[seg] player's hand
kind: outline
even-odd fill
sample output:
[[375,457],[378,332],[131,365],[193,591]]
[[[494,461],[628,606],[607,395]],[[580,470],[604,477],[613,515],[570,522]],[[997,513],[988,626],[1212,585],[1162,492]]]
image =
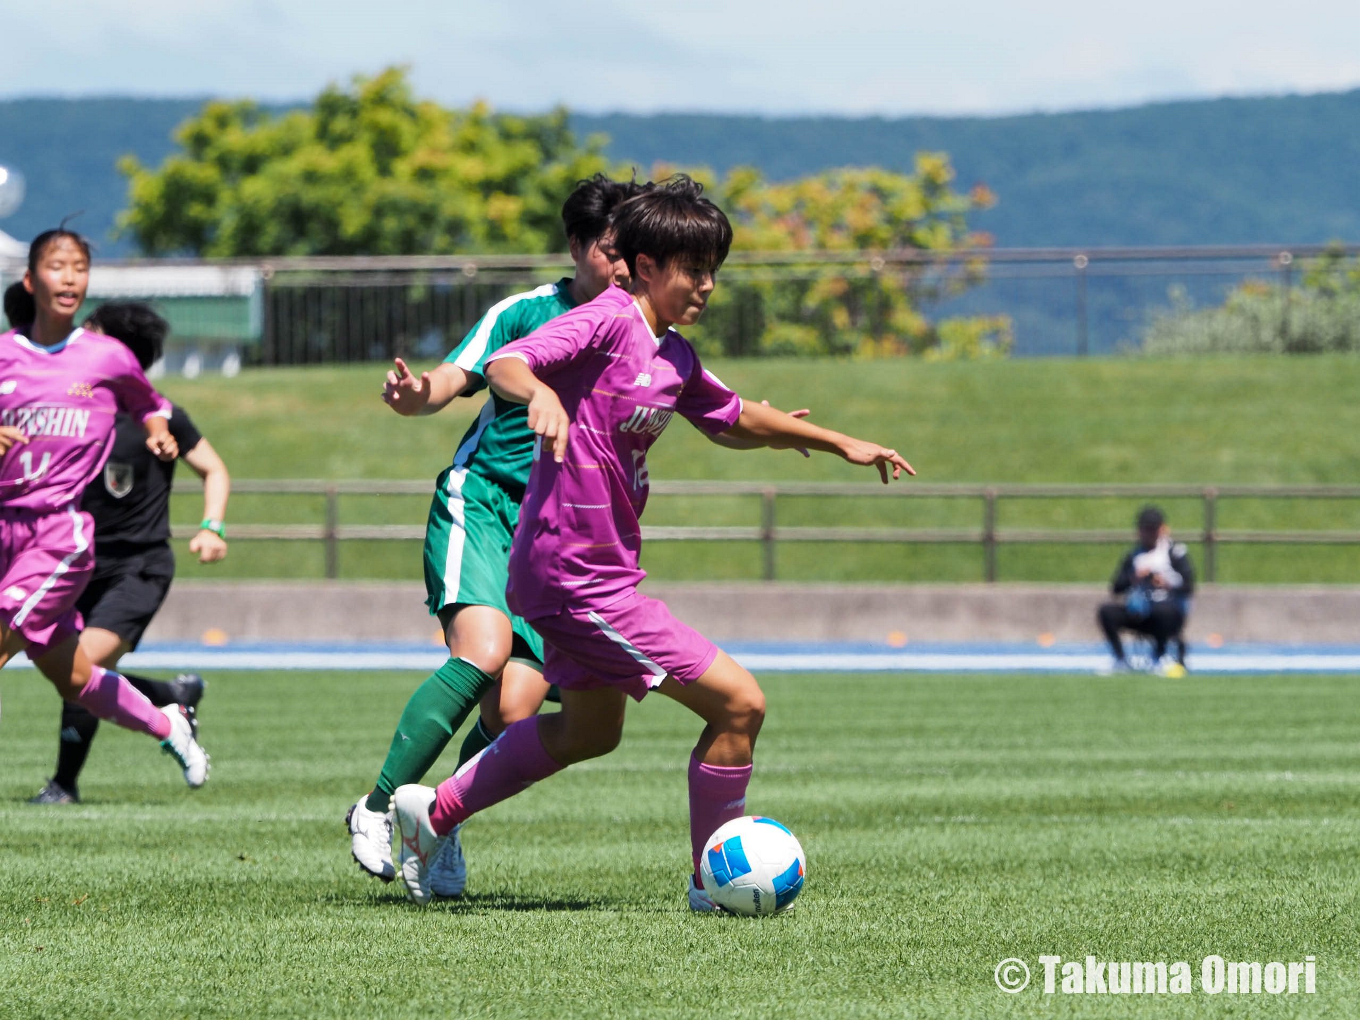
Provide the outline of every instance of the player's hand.
[[215,532],[202,528],[191,541],[189,545],[189,552],[198,555],[200,564],[206,564],[218,562],[225,558],[227,551],[227,544],[224,538]]
[[0,455],[7,453],[14,445],[26,445],[29,440],[20,427],[11,426],[0,426]]
[[847,437],[841,454],[849,463],[876,467],[884,484],[888,483],[890,466],[892,479],[898,479],[903,471],[914,476],[916,472],[907,461],[894,450],[885,448],[873,443]]
[[167,431],[149,435],[146,440],[146,448],[160,460],[164,462],[174,461],[178,456],[179,452],[177,442],[172,434]]
[[558,463],[563,462],[568,443],[569,418],[556,394],[550,387],[541,385],[535,391],[527,406],[527,426],[543,439],[543,446],[551,448],[554,460]]
[[430,388],[429,372],[423,372],[417,380],[402,358],[394,358],[395,369],[387,372],[382,395],[382,399],[399,414],[406,416],[416,415],[425,407],[429,400]]

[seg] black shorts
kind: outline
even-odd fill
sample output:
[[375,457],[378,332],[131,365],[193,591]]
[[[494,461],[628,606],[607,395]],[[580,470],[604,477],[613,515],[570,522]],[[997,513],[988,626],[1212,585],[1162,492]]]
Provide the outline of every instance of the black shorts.
[[167,542],[149,546],[128,546],[116,543],[106,547],[96,543],[96,566],[88,585],[75,605],[84,618],[84,627],[105,629],[116,634],[135,649],[166,596],[174,576],[175,561],[173,551]]

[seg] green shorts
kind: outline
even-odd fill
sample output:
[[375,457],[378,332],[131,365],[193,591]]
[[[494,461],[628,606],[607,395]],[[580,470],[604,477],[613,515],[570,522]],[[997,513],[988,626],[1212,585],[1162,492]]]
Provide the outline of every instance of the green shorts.
[[510,619],[513,635],[512,660],[523,660],[541,671],[543,640],[524,619],[511,613],[506,602],[508,559],[519,512],[518,502],[497,485],[463,468],[449,467],[439,476],[428,519],[423,555],[428,607],[432,616],[457,605],[482,605],[497,609]]

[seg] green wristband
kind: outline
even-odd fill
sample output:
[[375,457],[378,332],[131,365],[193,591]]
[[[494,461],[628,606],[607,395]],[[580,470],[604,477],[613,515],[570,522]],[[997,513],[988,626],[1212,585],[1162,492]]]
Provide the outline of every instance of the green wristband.
[[200,530],[208,530],[213,532],[225,540],[225,526],[223,521],[210,518],[206,518],[199,524]]

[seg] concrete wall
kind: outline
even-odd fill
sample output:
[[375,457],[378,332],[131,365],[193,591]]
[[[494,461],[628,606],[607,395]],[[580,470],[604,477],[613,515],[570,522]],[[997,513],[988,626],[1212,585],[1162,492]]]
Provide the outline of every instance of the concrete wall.
[[[666,599],[679,617],[715,640],[765,640],[901,642],[956,641],[1089,642],[1098,639],[1093,613],[1105,594],[1099,585],[950,585],[872,586],[739,583],[654,585],[648,593]],[[423,585],[406,583],[310,582],[187,582],[176,584],[145,640],[149,641],[439,642],[437,622],[425,611]],[[1208,586],[1196,598],[1188,632],[1192,642],[1220,636],[1224,642],[1360,643],[1360,587]]]

